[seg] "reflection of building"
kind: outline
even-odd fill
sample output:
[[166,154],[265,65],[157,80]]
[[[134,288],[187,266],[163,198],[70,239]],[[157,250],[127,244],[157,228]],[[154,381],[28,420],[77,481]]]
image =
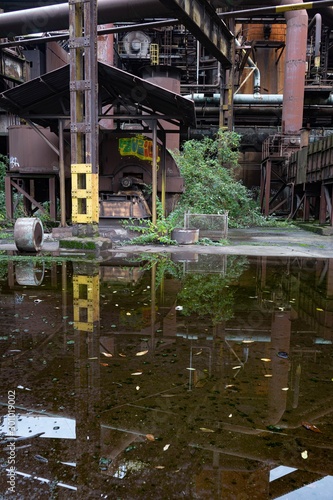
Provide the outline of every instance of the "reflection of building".
[[[70,488],[58,489],[71,495],[71,488],[87,496],[92,488],[100,494],[108,494],[116,487],[130,499],[129,491],[162,498],[171,475],[176,495],[184,491],[188,498],[234,498],[247,487],[248,498],[276,497],[333,473],[332,451],[329,447],[330,376],[332,345],[328,343],[317,344],[322,323],[306,322],[311,309],[304,314],[303,290],[312,288],[313,296],[318,296],[318,306],[324,306],[330,298],[328,261],[255,258],[243,262],[236,274],[237,261],[224,257],[221,273],[213,273],[222,285],[220,293],[232,301],[232,317],[214,324],[215,305],[211,299],[214,316],[206,309],[193,312],[182,292],[196,268],[173,279],[166,269],[175,271],[173,261],[137,258],[128,263],[123,254],[120,262],[111,261],[112,274],[105,261],[102,267],[68,263],[52,270],[45,266],[43,282],[37,284],[2,283],[1,303],[5,304],[8,317],[16,316],[10,338],[1,341],[1,367],[4,391],[11,388],[14,379],[19,412],[33,434],[45,430],[46,417],[53,427],[61,427],[67,418],[75,427],[75,442],[63,433],[61,439],[46,435],[22,441],[23,449],[17,449],[18,471],[50,480],[50,483],[32,482],[39,492],[46,492],[55,477]],[[303,421],[317,425],[323,433],[311,432],[302,426]],[[29,410],[40,422],[37,428],[29,423]],[[198,255],[198,267],[201,272],[208,259]],[[21,476],[18,483],[23,492],[30,484]],[[290,474],[278,477],[281,465],[289,467]],[[159,264],[166,272],[160,282]],[[94,311],[94,322],[90,322],[90,306]],[[308,451],[308,459],[301,458],[304,451]],[[2,396],[2,416],[6,413]],[[182,261],[177,270],[185,269]]]

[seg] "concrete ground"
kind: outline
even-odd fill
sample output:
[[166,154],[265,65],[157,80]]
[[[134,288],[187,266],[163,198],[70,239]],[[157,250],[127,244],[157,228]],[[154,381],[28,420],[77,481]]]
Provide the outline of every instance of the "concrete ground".
[[[108,228],[101,228],[100,236],[103,241],[110,242],[110,247],[102,254],[107,258],[108,254],[131,253],[191,253],[248,255],[283,256],[322,258],[333,258],[333,235],[326,236],[301,229],[297,227],[289,227],[287,228],[263,228],[229,229],[228,238],[228,243],[224,245],[147,245],[143,246],[135,245],[129,245],[123,230]],[[71,237],[70,230],[66,235],[56,231],[54,234],[45,234],[42,252],[53,253],[59,253],[59,243],[58,238]],[[13,239],[0,240],[0,250],[7,251],[13,251],[17,250]]]
[[326,236],[301,229],[297,227],[290,228],[258,228],[236,229],[229,229],[228,236],[228,244],[222,246],[190,245],[166,246],[148,246],[142,247],[134,245],[126,245],[119,247],[116,246],[113,250],[120,249],[125,252],[137,252],[142,251],[150,253],[157,252],[189,252],[211,254],[255,255],[274,256],[286,256],[320,258],[333,258],[333,236]]

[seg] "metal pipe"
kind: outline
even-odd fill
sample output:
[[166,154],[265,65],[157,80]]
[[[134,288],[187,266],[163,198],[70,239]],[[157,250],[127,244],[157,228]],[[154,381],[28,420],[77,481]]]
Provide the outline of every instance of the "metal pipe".
[[64,122],[60,118],[59,122],[59,172],[60,194],[60,204],[61,220],[60,227],[66,227],[66,205],[65,182],[65,172],[64,149]]
[[[0,38],[10,38],[19,35],[49,31],[54,31],[68,29],[69,25],[69,6],[67,2],[55,5],[50,5],[0,14]],[[157,0],[98,0],[98,24],[105,24],[115,22],[123,22],[139,20],[147,17],[147,13],[152,18],[165,18],[170,16],[171,12],[162,3]]]
[[152,140],[153,144],[152,171],[152,223],[156,225],[157,219],[157,123],[155,119],[152,124]]
[[[259,69],[253,60],[249,57],[248,56],[247,61],[250,67],[253,68],[254,80],[254,93],[260,93],[261,86],[261,82],[260,78],[261,78]],[[241,43],[235,37],[235,44],[239,47],[241,47]],[[244,51],[243,49],[244,54],[246,53],[245,49]]]
[[[245,105],[255,105],[253,104],[262,105],[281,105],[283,102],[283,94],[234,94],[234,104]],[[196,103],[205,105],[214,103],[219,104],[220,100],[220,94],[214,94],[210,97],[206,97],[204,93],[196,93],[183,96],[184,97],[194,101]],[[327,99],[322,99],[320,98],[316,100],[312,99],[309,105],[306,101],[306,107],[318,105],[333,105],[333,94],[330,94]]]
[[[304,94],[306,63],[307,36],[308,26],[308,15],[305,9],[294,11],[286,11],[285,16],[287,24],[285,59],[283,101],[282,124],[282,132],[285,134],[299,134],[302,127],[303,116]],[[283,6],[292,4],[294,0],[283,0]]]
[[322,20],[322,16],[318,12],[310,22],[308,28],[308,33],[313,26],[315,23],[315,41],[314,60],[314,66],[319,69],[320,63],[320,54],[321,42]]
[[256,15],[260,15],[277,14],[284,13],[288,11],[295,11],[307,9],[309,10],[313,9],[317,9],[321,7],[333,6],[333,0],[320,0],[308,2],[303,2],[303,0],[298,1],[300,2],[289,1],[291,2],[281,2],[282,5],[261,7],[235,11],[229,11],[218,14],[221,19],[233,18],[237,18],[241,16],[251,18]]

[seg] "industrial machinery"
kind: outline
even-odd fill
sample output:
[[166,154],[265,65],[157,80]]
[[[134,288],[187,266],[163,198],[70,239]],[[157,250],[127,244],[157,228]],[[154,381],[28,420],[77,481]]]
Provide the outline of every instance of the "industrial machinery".
[[[151,216],[151,196],[153,144],[150,138],[140,133],[118,132],[106,129],[100,131],[100,146],[99,191],[100,217],[105,223],[107,219],[116,218],[147,218]],[[56,218],[56,209],[59,190],[58,182],[59,172],[59,160],[53,149],[48,146],[41,134],[53,145],[57,145],[57,135],[47,129],[38,128],[39,134],[31,127],[23,125],[9,127],[9,167],[6,178],[11,185],[11,192],[15,191],[21,193],[24,197],[25,210],[29,216],[40,209],[44,202],[51,201],[55,206],[50,208],[50,213]],[[183,180],[180,174],[179,169],[170,153],[159,143],[157,154],[157,186],[159,194],[164,193],[166,213],[170,212],[173,208],[184,188]],[[70,159],[69,150],[65,152],[66,202],[67,219],[71,212]]]

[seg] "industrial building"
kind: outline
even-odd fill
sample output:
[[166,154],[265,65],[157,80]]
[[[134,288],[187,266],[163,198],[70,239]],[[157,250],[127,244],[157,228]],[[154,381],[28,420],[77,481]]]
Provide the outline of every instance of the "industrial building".
[[[331,52],[333,9],[329,0],[317,0],[301,9],[290,0],[265,2],[265,6],[255,1],[199,0],[193,1],[136,0],[129,4],[116,0],[99,0],[97,10],[97,35],[96,92],[91,90],[89,78],[83,78],[85,91],[73,82],[73,66],[78,63],[77,37],[69,28],[69,9],[77,2],[39,2],[18,0],[1,2],[3,12],[0,16],[1,57],[0,76],[0,148],[10,159],[6,188],[8,217],[13,218],[15,192],[23,194],[28,214],[49,201],[51,218],[58,220],[59,203],[63,223],[80,210],[81,199],[73,209],[73,187],[82,173],[73,171],[71,164],[84,164],[86,160],[73,160],[77,136],[86,139],[89,127],[77,127],[72,115],[80,100],[89,98],[98,122],[98,171],[98,193],[99,217],[107,219],[117,217],[149,217],[154,208],[141,189],[144,184],[154,184],[167,213],[172,209],[184,187],[179,171],[168,151],[178,148],[185,139],[214,135],[219,128],[237,131],[241,136],[241,180],[259,196],[263,213],[318,220],[322,224],[332,224],[332,94],[333,61]],[[150,166],[155,161],[156,173]]]

